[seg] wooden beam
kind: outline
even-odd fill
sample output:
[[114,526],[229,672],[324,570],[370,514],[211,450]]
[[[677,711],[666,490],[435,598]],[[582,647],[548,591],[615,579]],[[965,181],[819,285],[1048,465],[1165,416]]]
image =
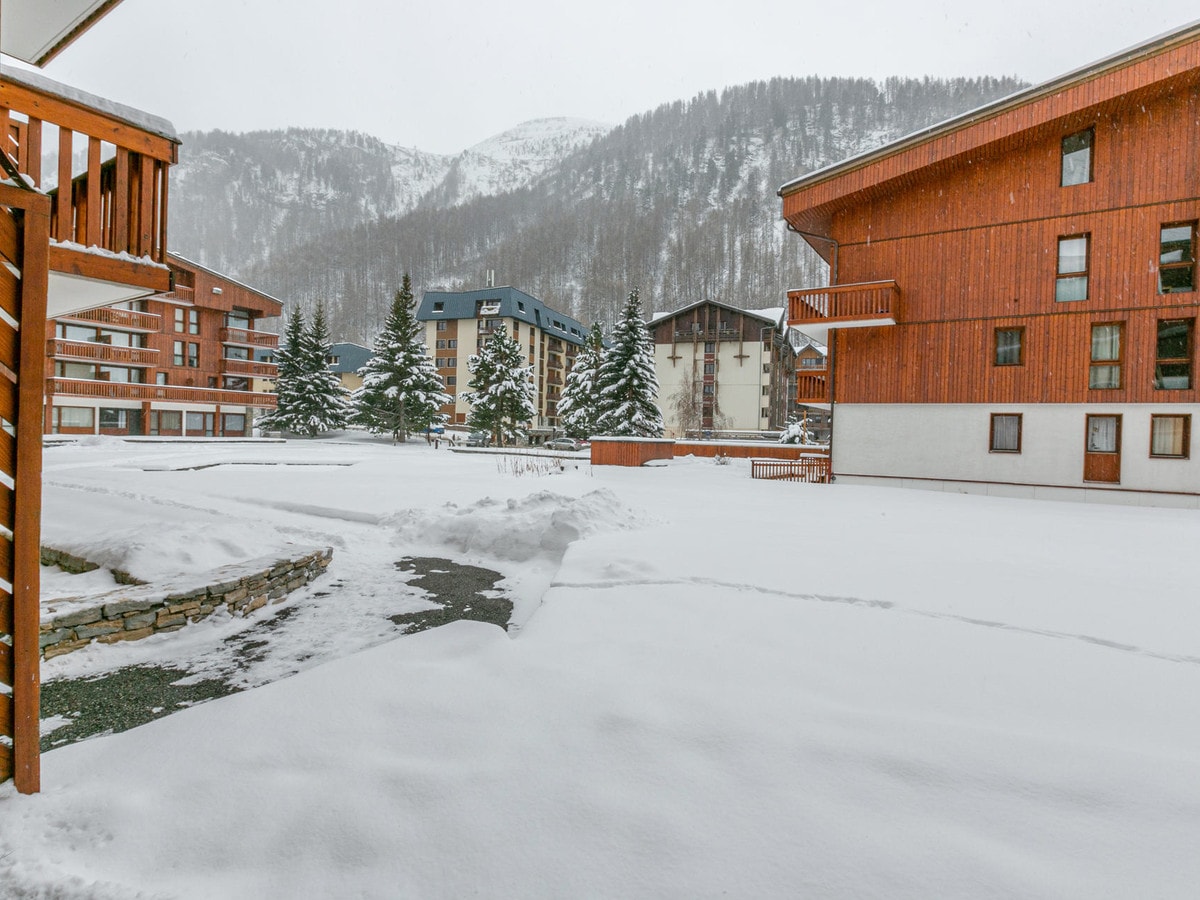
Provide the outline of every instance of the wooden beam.
[[0,782],[12,777],[12,754],[10,749],[4,745],[0,745]]
[[26,172],[33,180],[35,185],[41,187],[42,175],[42,120],[31,116],[28,123],[27,138],[27,147]]
[[59,127],[58,177],[54,205],[55,228],[52,237],[58,241],[73,241],[75,233],[72,208],[72,190],[73,172],[72,168],[73,148],[73,133],[70,129]]
[[0,736],[13,737],[14,723],[13,701],[7,694],[0,694]]
[[50,95],[0,77],[0,107],[17,111],[73,131],[77,131],[139,153],[143,153],[170,163],[177,153],[177,141],[158,135],[117,119],[104,112],[92,109],[81,104]]
[[13,780],[18,791],[26,794],[40,791],[40,529],[42,502],[42,408],[44,399],[46,314],[49,270],[49,199],[44,195],[23,191],[22,286],[18,381],[18,418],[16,424],[16,468],[14,472],[14,508],[12,586],[13,612]]
[[82,252],[61,246],[49,247],[50,268],[55,272],[127,285],[164,293],[170,290],[170,273],[167,268],[138,261]]
[[88,245],[103,246],[101,227],[101,191],[102,187],[101,170],[101,141],[94,137],[89,137],[87,159],[86,196],[86,212],[84,237],[78,242]]
[[11,687],[13,679],[13,669],[12,648],[7,644],[0,641],[0,683]]
[[130,152],[122,148],[117,148],[115,160],[115,183],[113,199],[113,237],[110,245],[113,250],[118,252],[130,250]]
[[137,242],[137,254],[155,257],[155,244],[153,226],[155,221],[154,200],[154,160],[143,155],[140,159],[140,182]]
[[12,600],[11,595],[0,587],[0,632],[7,634],[11,634],[12,630]]

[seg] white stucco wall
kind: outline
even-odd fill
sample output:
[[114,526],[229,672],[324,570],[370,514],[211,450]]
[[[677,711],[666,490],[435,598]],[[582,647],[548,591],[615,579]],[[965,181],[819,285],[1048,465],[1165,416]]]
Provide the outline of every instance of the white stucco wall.
[[[763,372],[763,365],[770,360],[759,342],[747,342],[740,345],[735,341],[722,341],[717,344],[715,377],[718,405],[725,429],[742,431],[757,430],[767,427],[767,420],[761,416],[762,408],[769,406],[769,397],[762,395],[762,387],[770,385],[770,375]],[[703,381],[704,343],[681,343],[675,344],[657,344],[655,348],[656,373],[659,380],[659,404],[668,433],[677,433],[679,428],[678,416],[675,409],[675,396],[690,376],[694,357],[696,362],[696,380]],[[746,359],[738,360],[739,346]],[[671,359],[673,345],[678,360]]]
[[[1189,459],[1151,458],[1149,454],[1151,414],[1191,414],[1193,427],[1200,427],[1200,404],[1035,404],[1031,405],[881,404],[836,404],[834,413],[833,470],[837,476],[866,476],[1084,487],[1083,475],[1086,415],[1091,414],[1121,414],[1121,490],[1200,493],[1200,455],[1194,445]],[[993,413],[1022,413],[1022,448],[1020,453],[989,453],[990,417]]]

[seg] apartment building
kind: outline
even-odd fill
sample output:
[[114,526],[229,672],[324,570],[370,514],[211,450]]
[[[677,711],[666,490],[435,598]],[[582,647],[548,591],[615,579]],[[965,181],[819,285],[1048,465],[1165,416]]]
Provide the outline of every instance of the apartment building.
[[796,350],[789,338],[784,309],[744,310],[716,301],[701,301],[653,318],[648,326],[655,342],[655,363],[659,384],[659,405],[664,417],[665,434],[671,438],[708,432],[757,432],[783,428],[794,409]]
[[277,366],[256,358],[256,354],[275,351],[279,336],[260,329],[261,320],[278,318],[283,308],[279,300],[177,255],[166,254],[173,285],[171,291],[114,305],[68,313],[50,321],[47,347],[45,433],[76,436],[83,434],[233,437],[251,436],[255,415],[275,406],[275,396],[261,389],[255,379],[273,379]]
[[789,291],[789,323],[829,347],[829,371],[797,389],[801,400],[821,400],[833,408],[832,469],[836,479],[1006,494],[1200,505],[1200,459],[1191,456],[1190,428],[1200,409],[1196,380],[1196,319],[1200,309],[1195,262],[1200,203],[1200,27],[1194,24],[839,164],[798,178],[780,188],[785,220],[830,266],[830,287]]
[[537,299],[515,288],[506,286],[461,292],[428,291],[424,295],[416,313],[417,320],[425,324],[427,349],[454,400],[442,409],[450,423],[466,423],[471,406],[460,396],[467,391],[471,376],[466,362],[501,325],[521,344],[533,369],[536,397],[537,419],[531,423],[530,434],[535,439],[553,434],[559,427],[557,404],[566,376],[587,333],[583,325],[574,319],[550,308]]

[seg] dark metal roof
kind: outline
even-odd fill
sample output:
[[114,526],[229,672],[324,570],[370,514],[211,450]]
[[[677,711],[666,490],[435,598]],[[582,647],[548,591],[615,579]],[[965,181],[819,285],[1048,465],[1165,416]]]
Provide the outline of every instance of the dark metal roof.
[[329,365],[330,370],[335,373],[342,373],[355,374],[374,356],[374,352],[369,348],[350,342],[342,342],[332,344],[328,355],[337,358],[337,362]]
[[[589,331],[580,322],[547,306],[541,301],[513,287],[504,286],[460,292],[426,291],[416,313],[417,320],[424,321],[443,319],[452,320],[473,318],[510,318],[535,326],[552,335],[582,346]],[[490,308],[494,306],[496,311],[482,316],[477,312],[480,305]]]

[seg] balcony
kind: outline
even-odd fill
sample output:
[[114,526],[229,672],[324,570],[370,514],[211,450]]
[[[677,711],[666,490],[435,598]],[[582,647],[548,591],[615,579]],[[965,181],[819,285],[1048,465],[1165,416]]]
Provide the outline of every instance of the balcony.
[[278,374],[278,366],[274,363],[259,362],[248,360],[222,358],[220,366],[220,374],[225,375],[266,378],[275,378]]
[[788,291],[788,324],[823,344],[828,344],[828,329],[846,327],[870,327],[895,325],[899,314],[900,291],[895,281],[888,280],[863,283],[836,285],[823,288]]
[[694,328],[676,330],[673,338],[677,341],[693,340],[697,341],[736,340],[741,337],[741,330],[726,327],[702,329],[698,323]]
[[161,317],[156,314],[146,313],[111,307],[102,308],[83,311],[59,316],[60,321],[81,321],[98,324],[108,328],[126,331],[153,333],[161,331]]
[[827,409],[831,402],[828,372],[824,369],[814,369],[796,372],[796,402],[802,405],[823,407]]
[[168,169],[177,159],[178,142],[168,122],[67,88],[38,74],[5,67],[0,84],[0,147],[19,171],[50,198],[50,224],[48,314],[53,319],[75,310],[117,303],[170,288],[170,273],[165,261],[166,245]]
[[159,350],[154,349],[122,346],[96,342],[83,342],[58,339],[50,339],[48,343],[48,354],[56,359],[83,360],[129,366],[153,367],[158,365]]
[[273,333],[255,331],[246,329],[225,327],[219,331],[219,339],[222,343],[244,345],[259,348],[275,349],[278,345],[278,335]]
[[277,401],[275,395],[255,392],[136,383],[97,381],[54,377],[46,379],[46,394],[52,395],[97,399],[145,401],[159,401],[267,408],[275,408]]

